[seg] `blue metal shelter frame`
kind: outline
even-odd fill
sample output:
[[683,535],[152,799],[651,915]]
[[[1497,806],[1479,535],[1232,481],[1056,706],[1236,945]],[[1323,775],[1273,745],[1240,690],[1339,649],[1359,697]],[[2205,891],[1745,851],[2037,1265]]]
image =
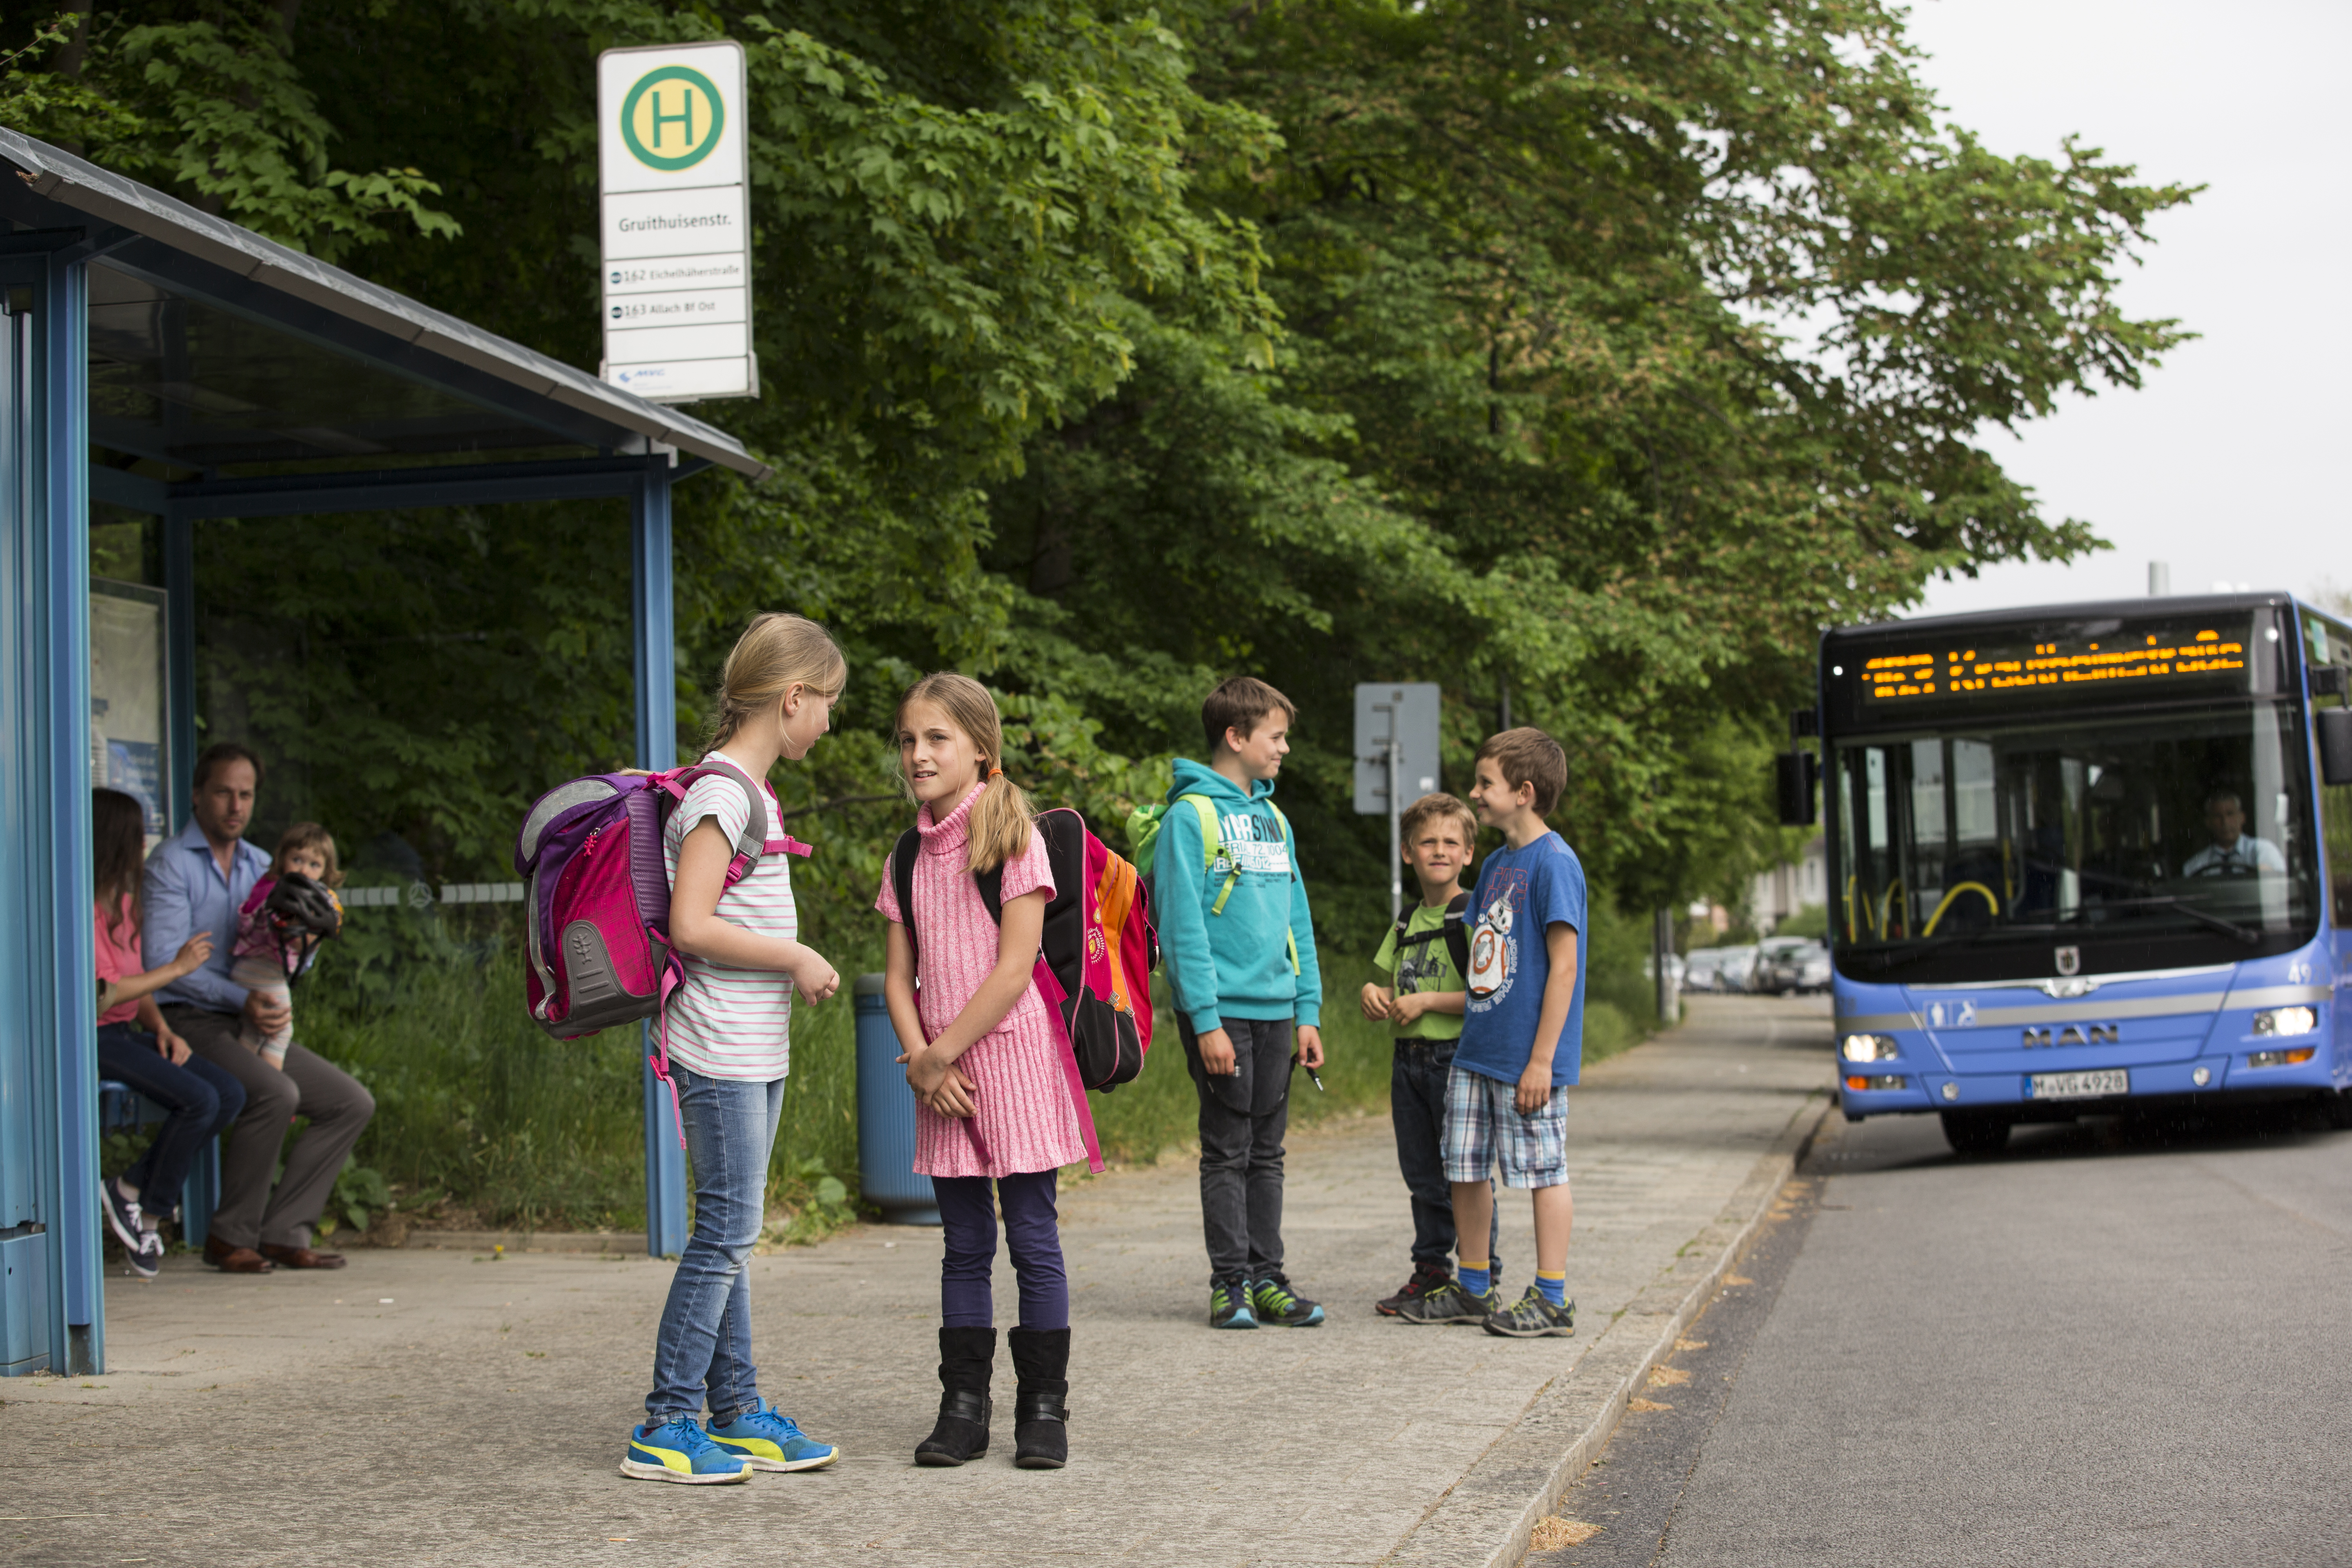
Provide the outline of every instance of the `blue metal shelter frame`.
[[[89,508],[94,499],[162,518],[176,773],[194,756],[194,529],[198,521],[496,502],[622,499],[631,507],[637,762],[651,769],[676,763],[671,494],[675,482],[712,465],[758,478],[768,470],[726,434],[13,132],[0,132],[0,1373],[104,1371],[89,811]],[[529,461],[446,460],[469,447],[406,446],[413,466],[359,470],[324,464],[220,464],[180,481],[92,464],[91,268],[98,265],[236,320],[257,323],[347,365],[433,392],[562,455]],[[671,1105],[646,1071],[643,1082],[649,1252],[675,1256],[686,1241],[686,1174]],[[185,778],[166,781],[175,815],[185,811]]]

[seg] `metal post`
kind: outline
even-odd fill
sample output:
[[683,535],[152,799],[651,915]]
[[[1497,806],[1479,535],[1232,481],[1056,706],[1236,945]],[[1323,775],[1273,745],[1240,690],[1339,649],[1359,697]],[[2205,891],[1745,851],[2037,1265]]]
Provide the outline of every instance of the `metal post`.
[[[632,493],[632,537],[637,765],[657,771],[676,765],[676,683],[673,610],[670,473],[666,456],[648,458],[642,479]],[[642,1070],[643,1120],[646,1163],[647,1248],[652,1257],[676,1257],[687,1243],[687,1173],[674,1107],[648,1061]],[[645,1036],[648,1054],[653,1046],[649,1026]]]
[[1390,868],[1391,879],[1391,924],[1400,918],[1402,907],[1401,816],[1401,742],[1393,737],[1385,745],[1388,777],[1388,813],[1391,834]]
[[47,939],[53,990],[49,1036],[55,1046],[60,1205],[53,1226],[63,1298],[65,1370],[70,1376],[105,1370],[100,1230],[87,1221],[98,1212],[99,1152],[93,938],[89,913],[92,879],[89,747],[90,656],[89,627],[89,395],[86,262],[52,257],[35,321],[41,340],[40,367],[47,525],[48,791],[46,828],[50,932]]
[[169,832],[175,835],[185,827],[191,808],[192,770],[195,754],[194,649],[195,594],[192,521],[168,504],[162,520],[162,560],[165,591],[166,688],[166,757],[161,778]]
[[1655,1006],[1661,1027],[1668,1027],[1679,1022],[1679,985],[1671,967],[1674,957],[1674,926],[1671,907],[1660,905],[1654,911],[1654,971]]

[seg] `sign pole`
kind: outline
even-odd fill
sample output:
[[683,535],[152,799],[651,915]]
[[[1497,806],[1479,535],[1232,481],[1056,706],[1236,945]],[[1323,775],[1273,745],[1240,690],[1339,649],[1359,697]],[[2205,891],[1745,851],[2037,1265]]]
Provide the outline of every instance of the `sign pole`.
[[1390,867],[1391,877],[1391,924],[1402,913],[1402,901],[1400,784],[1401,744],[1392,738],[1385,746],[1388,775],[1388,812],[1391,833]]

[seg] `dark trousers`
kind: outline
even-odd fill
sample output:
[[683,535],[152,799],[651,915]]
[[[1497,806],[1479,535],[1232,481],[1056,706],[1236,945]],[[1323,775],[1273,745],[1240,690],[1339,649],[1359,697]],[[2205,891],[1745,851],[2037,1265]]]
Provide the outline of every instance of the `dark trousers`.
[[1237,1072],[1229,1076],[1207,1075],[1190,1019],[1179,1013],[1180,1034],[1199,1097],[1200,1175],[1204,1232],[1213,1280],[1240,1278],[1257,1279],[1283,1271],[1284,1253],[1281,1234],[1285,1152],[1293,1031],[1291,1020],[1222,1019],[1235,1048]]
[[[1451,1185],[1444,1168],[1443,1147],[1448,1083],[1456,1041],[1416,1041],[1400,1037],[1395,1043],[1391,1091],[1391,1117],[1400,1169],[1409,1191],[1414,1231],[1412,1257],[1414,1265],[1450,1273],[1457,1239],[1451,1201]],[[1490,1205],[1490,1266],[1500,1270],[1498,1205]]]
[[234,1077],[193,1052],[184,1065],[174,1065],[157,1049],[156,1037],[126,1023],[101,1026],[96,1033],[100,1077],[121,1082],[165,1110],[167,1116],[146,1150],[120,1179],[139,1190],[142,1205],[152,1213],[167,1214],[180,1202],[182,1189],[194,1162],[208,1140],[229,1127],[247,1103],[244,1089]]
[[[348,1074],[299,1044],[289,1046],[283,1070],[272,1068],[238,1040],[239,1016],[176,1004],[163,1010],[166,1019],[199,1056],[234,1078],[244,1089],[247,1106],[233,1126],[222,1157],[222,1197],[209,1233],[231,1247],[260,1244],[308,1247],[311,1226],[324,1208],[347,1157],[373,1114],[374,1103],[367,1090]],[[289,1123],[299,1113],[310,1123],[286,1154],[284,1173],[272,1191],[271,1177]]]
[[1015,1269],[1019,1296],[1018,1327],[1037,1331],[1068,1328],[1068,1288],[1058,1231],[1056,1198],[1057,1172],[1051,1169],[991,1180],[983,1176],[931,1178],[945,1232],[941,1288],[943,1326],[983,1329],[993,1325],[992,1275],[1000,1206],[1007,1248]]

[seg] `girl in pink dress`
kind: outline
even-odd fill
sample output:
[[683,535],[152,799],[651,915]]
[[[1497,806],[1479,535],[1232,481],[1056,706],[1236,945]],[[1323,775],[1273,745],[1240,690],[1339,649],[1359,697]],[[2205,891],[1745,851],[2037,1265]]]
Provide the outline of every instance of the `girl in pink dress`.
[[[919,805],[910,910],[903,910],[887,869],[875,907],[888,919],[886,995],[917,1103],[917,1173],[931,1176],[944,1226],[940,1374],[944,1390],[935,1431],[916,1450],[919,1465],[954,1466],[986,1453],[995,1338],[991,1282],[999,1209],[1019,1284],[1019,1323],[1006,1336],[1016,1373],[1016,1465],[1059,1468],[1066,1460],[1068,1297],[1055,1203],[1057,1167],[1086,1157],[1061,1059],[1065,1048],[1047,1005],[1031,982],[1054,878],[1025,795],[1002,773],[1003,736],[992,696],[976,681],[953,673],[927,676],[904,695],[895,720],[903,773]],[[1001,923],[991,916],[975,877],[1001,872]]]

